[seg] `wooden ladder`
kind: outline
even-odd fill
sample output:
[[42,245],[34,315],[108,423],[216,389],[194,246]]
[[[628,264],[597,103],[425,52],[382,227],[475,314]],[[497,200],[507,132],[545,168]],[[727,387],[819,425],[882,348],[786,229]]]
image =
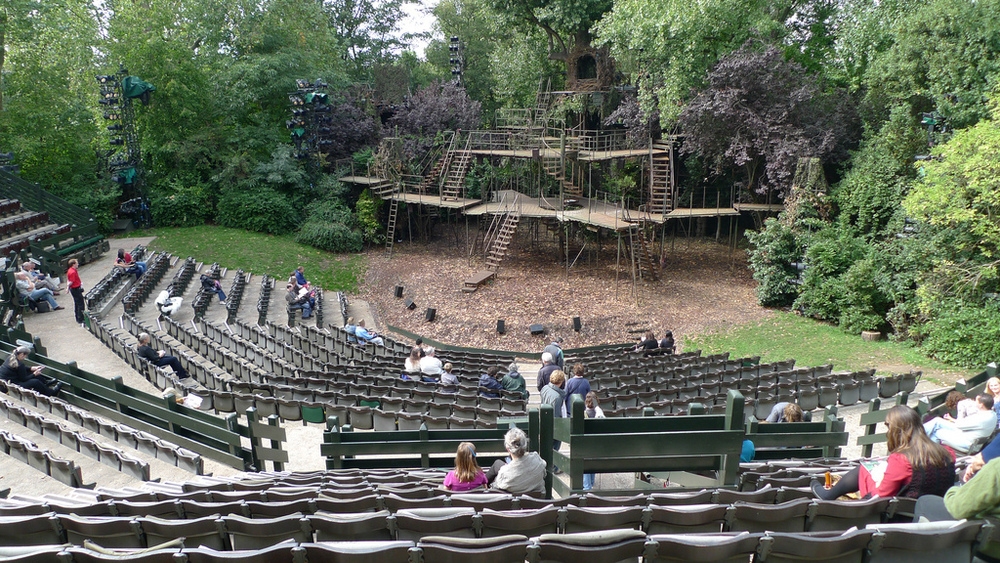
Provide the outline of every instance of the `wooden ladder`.
[[470,149],[471,139],[471,135],[467,140],[464,150],[449,150],[449,161],[443,173],[444,175],[440,193],[442,200],[458,200],[463,196],[465,188],[465,177],[472,159]]
[[641,224],[633,226],[629,229],[630,243],[632,258],[632,264],[641,279],[657,280],[657,276],[656,271],[652,257],[649,251],[649,244],[646,238],[644,230]]
[[673,211],[671,167],[671,146],[658,142],[651,146],[649,197],[647,211],[653,214],[666,214]]
[[546,82],[546,78],[541,78],[539,82],[538,92],[537,90],[534,112],[531,125],[535,128],[542,127],[544,130],[545,120],[545,115],[549,108],[552,99],[551,90],[551,78]]
[[[391,256],[395,238],[395,233],[399,204],[399,200],[392,196],[390,199],[387,222],[386,237],[386,254]],[[394,190],[393,196],[398,192],[398,190]]]

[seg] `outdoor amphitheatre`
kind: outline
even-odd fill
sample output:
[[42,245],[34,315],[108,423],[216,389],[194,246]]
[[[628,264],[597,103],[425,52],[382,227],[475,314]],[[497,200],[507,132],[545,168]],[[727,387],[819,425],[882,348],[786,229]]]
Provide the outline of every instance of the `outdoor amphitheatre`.
[[[836,128],[855,129],[851,143],[784,145],[746,176],[691,151],[698,134],[615,113],[666,77],[616,67],[611,48],[590,46],[591,18],[570,49],[548,29],[549,58],[562,68],[541,79],[528,107],[496,107],[480,126],[437,130],[417,141],[400,133],[402,120],[385,117],[379,137],[333,159],[355,115],[332,102],[326,82],[299,79],[268,98],[287,98],[285,141],[265,163],[238,162],[211,176],[232,184],[201,200],[211,182],[194,173],[158,185],[166,153],[189,138],[138,150],[158,95],[176,103],[177,81],[154,87],[125,71],[97,76],[103,125],[114,137],[98,151],[102,177],[117,184],[113,219],[36,183],[30,157],[19,172],[15,155],[0,154],[0,547],[0,562],[345,563],[696,562],[789,563],[987,562],[1000,561],[1000,531],[995,530],[1000,385],[995,362],[965,369],[910,353],[883,357],[885,333],[933,346],[936,338],[920,276],[892,280],[894,290],[914,297],[908,308],[854,297],[883,277],[889,246],[965,239],[963,230],[913,218],[920,206],[881,215],[861,200],[827,240],[834,210],[848,215],[849,196],[832,204],[827,174],[849,186],[852,177],[829,162],[866,151],[879,135],[860,135],[862,107],[812,137],[834,137]],[[844,366],[835,362],[698,348],[726,330],[765,329],[787,317],[840,330],[871,364]],[[936,109],[910,136],[927,155],[907,155],[902,177],[940,178],[946,128]],[[287,245],[290,233],[225,223],[255,205],[261,217],[359,243],[352,252]],[[722,83],[726,69],[784,64],[783,52],[747,37],[703,71]],[[375,120],[417,105],[418,94],[390,101],[389,87],[373,78],[361,91]],[[475,50],[455,36],[445,45],[455,82],[432,87],[467,100],[464,57]],[[991,309],[993,278],[963,261],[963,295],[986,291],[984,314]],[[825,258],[853,252],[836,285],[814,291]],[[249,268],[253,257],[290,249],[302,270]],[[187,148],[172,166],[197,168],[217,156]],[[323,287],[338,271],[358,263],[354,285]],[[278,176],[299,187],[287,197],[260,185]],[[317,49],[305,28],[279,40]],[[192,232],[204,237],[180,253],[172,236]],[[910,113],[883,107],[887,124],[909,123]],[[842,234],[872,223],[882,239]],[[157,204],[196,218],[172,224]],[[667,89],[646,94],[668,113]],[[730,118],[717,129],[761,129]],[[248,88],[238,67],[228,88]],[[294,211],[295,218],[267,215],[273,207]],[[814,94],[811,82],[796,89],[792,98]],[[967,309],[956,305],[950,319],[960,324]],[[168,197],[154,192],[191,181]],[[760,84],[779,91],[778,74]],[[614,37],[612,22],[596,29]],[[215,215],[197,208],[211,200]]]

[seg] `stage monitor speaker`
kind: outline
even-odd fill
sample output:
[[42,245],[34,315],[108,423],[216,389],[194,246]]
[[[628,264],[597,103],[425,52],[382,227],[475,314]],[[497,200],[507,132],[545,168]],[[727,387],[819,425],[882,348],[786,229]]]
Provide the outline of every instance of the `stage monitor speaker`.
[[581,331],[582,325],[580,317],[573,317],[572,322],[573,320],[573,327],[574,331],[579,332]]
[[403,297],[403,293],[404,287],[401,285],[396,285],[395,288],[394,294],[396,298],[401,298]]
[[535,336],[544,334],[545,330],[543,324],[532,324],[529,328],[530,334]]
[[414,303],[412,299],[407,299],[405,302],[405,307],[410,310],[414,310],[416,308],[416,304]]
[[427,308],[425,312],[425,321],[430,322],[434,321],[436,313],[436,309],[432,308]]
[[498,319],[497,322],[496,329],[499,334],[504,334],[506,331],[505,325],[505,321],[502,319]]

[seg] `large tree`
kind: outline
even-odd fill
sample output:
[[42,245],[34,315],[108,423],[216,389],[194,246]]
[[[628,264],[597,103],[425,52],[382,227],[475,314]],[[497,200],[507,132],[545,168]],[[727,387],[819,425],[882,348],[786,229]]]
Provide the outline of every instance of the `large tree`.
[[787,60],[781,50],[773,46],[762,47],[751,42],[722,59],[708,75],[708,86],[684,107],[679,122],[685,134],[682,150],[687,153],[695,153],[706,159],[717,173],[732,175],[743,182],[745,191],[760,194],[772,191],[783,196],[791,186],[791,181],[799,157],[818,157],[827,164],[834,164],[845,158],[856,134],[856,120],[851,101],[844,92],[834,89],[825,90],[820,82],[797,63]]

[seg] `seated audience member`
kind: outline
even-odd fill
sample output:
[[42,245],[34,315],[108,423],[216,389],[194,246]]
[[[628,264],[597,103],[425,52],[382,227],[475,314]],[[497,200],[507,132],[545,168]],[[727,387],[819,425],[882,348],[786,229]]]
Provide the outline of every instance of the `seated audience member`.
[[302,319],[307,319],[311,317],[312,309],[307,296],[305,297],[300,297],[295,288],[294,284],[287,284],[286,287],[287,290],[286,297],[287,308],[290,313],[300,309],[302,312]]
[[202,274],[200,278],[201,284],[205,291],[215,293],[219,300],[220,304],[225,305],[226,295],[223,289],[222,289],[220,281],[206,274]]
[[414,375],[420,373],[421,369],[420,364],[420,360],[422,355],[420,349],[415,346],[411,350],[409,356],[404,361],[404,372],[410,375]]
[[170,297],[170,289],[169,287],[161,291],[155,301],[156,306],[161,315],[165,316],[169,316],[179,310],[183,301],[183,297]]
[[651,331],[647,331],[644,336],[639,342],[634,349],[634,351],[644,351],[649,352],[657,350],[659,347],[659,343],[656,338],[654,333]]
[[497,460],[487,473],[487,477],[493,489],[501,490],[511,494],[527,494],[531,493],[540,494],[544,493],[544,481],[546,473],[546,463],[537,452],[528,452],[528,438],[524,431],[518,428],[512,428],[506,433],[504,441],[505,448],[510,456],[511,461],[506,463],[502,460]]
[[123,269],[129,274],[135,275],[137,280],[146,272],[146,263],[141,261],[135,261],[130,253],[126,252],[125,249],[120,248],[117,252],[117,257],[114,266]]
[[551,374],[555,371],[559,370],[559,366],[554,364],[553,357],[549,352],[543,352],[541,356],[542,366],[537,372],[536,383],[539,392],[548,384]]
[[576,363],[571,368],[572,377],[566,381],[565,390],[565,407],[568,416],[571,412],[572,394],[580,395],[584,398],[592,391],[589,383],[584,377],[585,373],[585,369],[584,365],[580,363]]
[[305,287],[309,285],[304,274],[304,267],[299,265],[293,274],[297,285],[301,287]]
[[353,317],[348,317],[343,328],[347,336],[347,341],[350,343],[357,343],[356,333],[355,335],[356,327],[355,322]]
[[376,345],[380,346],[384,345],[384,339],[375,333],[373,332],[369,332],[365,327],[365,323],[364,319],[360,319],[355,329],[355,333],[360,343],[364,344],[370,342]]
[[963,453],[968,452],[976,440],[990,436],[997,427],[997,416],[993,409],[993,397],[988,394],[979,394],[976,399],[978,406],[978,411],[964,418],[952,421],[941,417],[935,418],[924,424],[924,429],[931,440]]
[[481,374],[479,379],[480,395],[484,397],[495,398],[499,397],[499,391],[503,389],[501,382],[499,380],[500,369],[497,367],[490,367],[486,374]]
[[19,271],[14,274],[15,278],[15,286],[19,294],[31,300],[32,302],[45,301],[51,310],[61,310],[64,308],[59,306],[54,298],[52,290],[41,288],[37,288],[30,278],[27,272]]
[[674,354],[675,343],[671,330],[667,330],[663,339],[659,343],[659,347],[664,354]]
[[453,366],[450,362],[443,365],[443,371],[439,382],[445,390],[456,390],[458,383],[458,379],[456,375],[452,373]]
[[[989,519],[994,520],[1000,517],[1000,460],[994,458],[983,466],[965,483],[959,486],[953,486],[943,494],[929,494],[919,497],[914,508],[914,522],[974,519]],[[979,544],[973,561],[992,563],[1000,561],[1000,543],[994,533],[991,539]]]
[[27,346],[20,346],[13,351],[0,367],[0,379],[10,384],[32,390],[47,396],[56,396],[63,386],[61,382],[50,388],[42,374],[43,366],[34,366],[30,368],[24,363],[31,351]]
[[425,345],[424,347],[422,338],[417,338],[415,341],[415,347],[419,348],[420,353],[420,357],[423,357],[426,353],[427,346],[426,348]]
[[179,379],[187,379],[189,375],[176,357],[166,354],[165,350],[155,351],[150,345],[150,335],[146,333],[139,333],[138,338],[137,355],[159,367],[170,366]]
[[896,496],[916,498],[926,494],[943,494],[955,481],[955,466],[953,454],[943,447],[931,441],[924,431],[919,414],[913,409],[904,405],[898,405],[891,408],[886,415],[888,458],[864,461],[857,467],[846,474],[828,490],[820,482],[812,483],[814,495],[825,500],[833,500],[843,495],[856,492],[864,499],[875,497],[886,498]]
[[942,417],[948,420],[954,420],[963,419],[969,416],[977,413],[980,409],[977,401],[966,397],[958,391],[951,391],[946,398],[946,405],[949,411],[955,410],[955,416],[952,416],[950,412],[944,414]]
[[801,407],[794,403],[784,402],[780,402],[775,404],[765,421],[765,422],[770,423],[797,422],[802,422],[804,417]]
[[443,371],[443,365],[440,359],[437,358],[433,347],[429,347],[424,357],[420,359],[418,363],[420,372],[423,380],[430,382],[438,382]]
[[511,363],[508,367],[508,372],[501,378],[501,385],[504,390],[514,392],[521,392],[523,396],[527,400],[529,394],[526,389],[526,382],[523,377],[519,372],[519,367],[517,363]]
[[455,460],[455,468],[448,472],[443,482],[443,488],[453,491],[462,492],[488,486],[487,477],[476,461],[476,451],[474,445],[468,442],[461,442],[457,448]]
[[50,277],[45,274],[39,272],[36,268],[35,262],[31,260],[27,260],[22,263],[22,268],[29,276],[37,288],[49,289],[56,296],[60,295],[59,290],[60,281],[58,277],[54,278]]

